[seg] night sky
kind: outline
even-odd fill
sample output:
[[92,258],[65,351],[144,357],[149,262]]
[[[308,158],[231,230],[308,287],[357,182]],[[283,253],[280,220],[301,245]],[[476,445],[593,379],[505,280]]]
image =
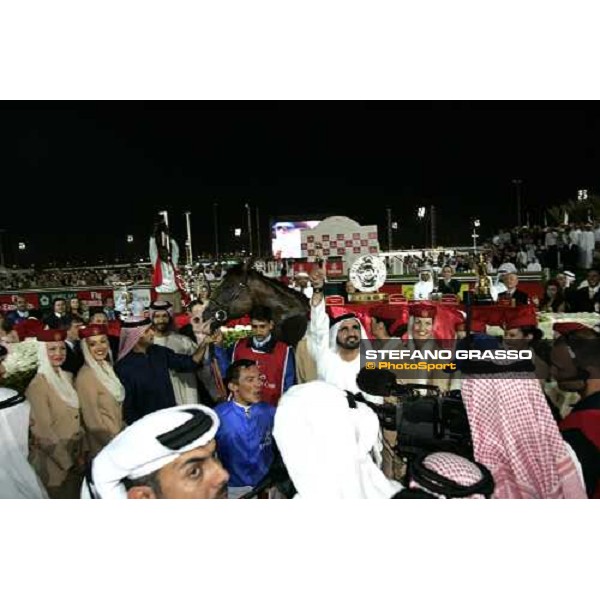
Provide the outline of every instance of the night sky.
[[[195,253],[214,249],[212,202],[218,202],[221,250],[234,250],[233,228],[246,226],[245,201],[260,209],[263,247],[267,246],[268,218],[285,215],[303,216],[345,214],[364,224],[379,224],[381,246],[387,245],[385,208],[389,206],[400,226],[394,237],[394,246],[423,245],[423,227],[416,222],[416,206],[435,204],[438,215],[438,243],[469,245],[469,218],[479,216],[485,234],[516,223],[516,200],[512,179],[522,178],[524,214],[529,212],[532,223],[541,222],[542,208],[575,197],[578,188],[600,191],[600,113],[597,103],[471,103],[467,102],[381,103],[89,103],[56,103],[0,104],[0,156],[2,172],[2,207],[0,219],[7,263],[29,264],[49,259],[96,262],[131,253],[144,254],[157,210],[167,209],[176,238],[183,243],[184,211],[191,210]],[[15,247],[23,240],[29,249],[19,255]],[[132,247],[124,243],[127,233],[136,236]]]

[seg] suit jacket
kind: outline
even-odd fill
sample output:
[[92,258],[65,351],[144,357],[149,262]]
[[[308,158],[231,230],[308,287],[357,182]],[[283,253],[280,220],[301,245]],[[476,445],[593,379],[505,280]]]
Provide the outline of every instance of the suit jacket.
[[122,412],[122,406],[98,380],[93,371],[87,364],[80,369],[75,382],[75,387],[79,396],[83,421],[87,437],[91,458],[95,457],[124,427]]
[[458,295],[461,285],[459,281],[455,279],[450,279],[447,285],[443,279],[438,280],[438,292],[444,294],[451,294]]
[[11,311],[7,312],[5,318],[6,322],[13,326],[17,324],[28,319],[29,313],[27,310],[27,317],[21,317],[16,309]]
[[75,348],[71,348],[70,344],[66,341],[65,344],[67,354],[66,359],[63,365],[62,364],[62,369],[70,373],[75,377],[80,369],[84,365],[84,360],[82,352],[80,345],[81,341],[76,343]]
[[61,317],[57,317],[55,313],[53,313],[44,319],[44,324],[48,326],[51,329],[58,329],[65,328],[68,326],[68,322],[69,316],[65,315]]
[[529,298],[527,293],[520,290],[516,288],[512,295],[512,296],[507,292],[503,292],[497,297],[502,298],[507,298],[514,299],[516,305],[527,305],[529,302]]
[[584,287],[573,292],[570,298],[569,304],[572,312],[594,312],[595,308],[595,303],[599,301],[600,292],[596,293],[594,297],[590,299],[589,294],[589,287]]

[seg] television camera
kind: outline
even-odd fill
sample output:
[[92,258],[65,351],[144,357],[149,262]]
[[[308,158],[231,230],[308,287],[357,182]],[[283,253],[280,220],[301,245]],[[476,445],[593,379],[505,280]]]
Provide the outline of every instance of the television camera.
[[354,399],[366,403],[377,415],[383,429],[397,433],[396,446],[394,450],[397,455],[409,462],[415,457],[425,452],[443,451],[458,454],[472,460],[473,452],[469,423],[460,392],[456,390],[443,395],[438,386],[421,384],[399,384],[392,372],[384,370],[369,370],[362,368],[357,377],[357,385],[361,391],[371,395],[387,397],[394,397],[396,401],[379,405],[367,401],[358,394]]

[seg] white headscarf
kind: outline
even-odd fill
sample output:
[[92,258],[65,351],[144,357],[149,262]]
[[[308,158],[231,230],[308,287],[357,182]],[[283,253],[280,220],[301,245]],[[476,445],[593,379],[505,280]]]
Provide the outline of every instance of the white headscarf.
[[66,376],[64,371],[60,368],[57,373],[52,366],[49,360],[46,342],[38,342],[38,373],[43,375],[48,383],[65,403],[74,408],[79,408],[79,399],[76,390]]
[[[115,373],[111,363],[106,360],[100,362],[95,359],[90,352],[86,338],[80,342],[85,362],[91,369],[99,382],[117,402],[122,403],[125,397],[125,390]],[[111,354],[109,348],[109,355]]]
[[[0,388],[0,499],[48,499],[47,493],[28,461],[28,447],[30,406],[27,401],[18,401],[19,394],[15,391],[7,388]],[[14,403],[16,399],[18,403]]]
[[350,408],[345,391],[320,380],[291,387],[280,399],[275,417],[273,434],[286,466],[300,498],[312,499],[363,498],[390,498],[403,487],[397,482],[387,479],[375,462],[380,460],[381,443],[379,421],[374,412],[364,404],[358,403],[356,408]]
[[[97,455],[92,464],[92,485],[97,495],[102,499],[127,499],[127,490],[122,482],[124,478],[136,479],[156,472],[185,453],[208,444],[214,439],[220,423],[217,414],[209,408],[201,405],[182,405],[153,412],[136,421],[120,433]],[[188,424],[194,426],[193,420],[197,421],[199,433],[196,438],[193,430],[187,433],[189,441],[183,446],[175,449],[160,442],[158,438]],[[84,481],[82,489],[82,499],[90,499],[88,482]],[[211,421],[206,421],[205,415],[209,416]]]
[[[317,360],[317,370],[320,379],[328,382],[336,386],[341,389],[357,393],[361,391],[356,384],[356,377],[360,368],[360,355],[358,355],[354,361],[344,361],[340,359],[341,363],[339,363],[334,367],[327,367],[326,364]],[[337,335],[342,324],[348,320],[357,321],[360,327],[360,333],[361,341],[364,346],[369,344],[369,339],[366,331],[362,323],[358,317],[348,316],[330,326],[329,333],[329,347],[333,353],[339,355],[339,347],[337,343]],[[379,404],[383,404],[383,398],[378,396],[373,396],[363,392],[364,397],[369,401]],[[326,370],[323,370],[324,365]]]
[[354,316],[349,316],[335,323],[330,327],[329,336],[329,346],[331,350],[337,353],[339,352],[339,347],[337,343],[337,335],[341,326],[344,322],[349,320],[353,321],[357,321],[360,327],[360,336],[362,340],[368,340],[369,338],[367,333],[362,323],[358,317]]

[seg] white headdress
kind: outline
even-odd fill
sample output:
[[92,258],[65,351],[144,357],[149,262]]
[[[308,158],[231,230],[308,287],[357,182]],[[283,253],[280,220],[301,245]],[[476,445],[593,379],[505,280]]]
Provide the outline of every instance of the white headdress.
[[15,391],[7,388],[0,388],[0,498],[7,499],[48,499],[47,493],[28,461],[28,447],[30,408],[29,403]]
[[115,437],[94,459],[91,470],[91,480],[84,481],[81,498],[122,499],[128,498],[123,479],[136,479],[155,472],[187,452],[206,445],[214,439],[219,425],[219,418],[213,410],[201,405],[183,405],[160,410],[147,415],[135,422]]
[[390,498],[402,487],[399,483],[387,479],[374,460],[380,449],[379,422],[374,412],[364,404],[358,403],[351,409],[346,392],[321,380],[291,387],[281,398],[276,412],[273,433],[286,466],[300,498]]
[[362,323],[354,313],[349,313],[333,320],[333,324],[331,324],[329,334],[329,346],[331,350],[337,353],[338,352],[337,335],[343,322],[349,320],[357,321],[360,327],[360,335],[361,339],[365,340],[369,339],[367,333]]

